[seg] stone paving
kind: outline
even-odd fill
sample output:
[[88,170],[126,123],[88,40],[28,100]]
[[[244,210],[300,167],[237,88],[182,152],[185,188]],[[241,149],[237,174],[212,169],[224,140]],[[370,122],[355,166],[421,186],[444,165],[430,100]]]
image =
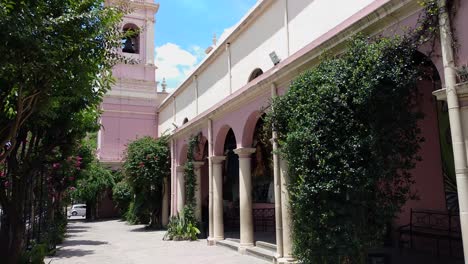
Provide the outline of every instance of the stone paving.
[[264,264],[268,262],[250,256],[242,255],[232,250],[217,246],[208,247],[205,239],[193,242],[181,241],[183,242],[163,241],[164,231],[146,231],[143,226],[137,226],[127,225],[124,221],[114,220],[111,221],[95,222],[91,223],[83,222],[73,222],[69,223],[68,232],[66,240],[63,244],[58,246],[58,251],[56,256],[52,258],[46,259],[45,263],[58,264],[129,264],[162,263],[182,263],[186,264],[211,263],[241,264],[241,263]]

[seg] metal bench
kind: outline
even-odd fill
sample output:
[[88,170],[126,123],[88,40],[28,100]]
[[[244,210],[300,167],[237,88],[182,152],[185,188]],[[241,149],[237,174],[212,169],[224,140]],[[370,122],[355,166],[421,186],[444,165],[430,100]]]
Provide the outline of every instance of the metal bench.
[[461,232],[459,214],[454,212],[446,211],[420,210],[415,210],[411,209],[410,214],[410,223],[399,228],[399,245],[401,249],[408,243],[410,248],[414,248],[414,237],[421,237],[435,240],[437,245],[437,256],[440,256],[440,241],[444,240],[448,241],[450,254],[452,257],[452,241],[461,241]]

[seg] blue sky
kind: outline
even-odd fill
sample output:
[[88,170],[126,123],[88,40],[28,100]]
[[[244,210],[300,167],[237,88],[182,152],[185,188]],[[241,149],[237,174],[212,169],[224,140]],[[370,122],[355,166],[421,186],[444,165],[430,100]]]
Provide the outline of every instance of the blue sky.
[[254,6],[257,0],[156,0],[160,3],[160,8],[156,16],[155,37],[156,55],[156,64],[159,68],[157,72],[157,80],[161,81],[164,76],[168,84],[169,91],[175,89],[187,76],[205,56],[204,50],[212,44],[213,33],[217,35],[219,39],[223,34],[226,35],[233,26],[247,13],[250,8]]

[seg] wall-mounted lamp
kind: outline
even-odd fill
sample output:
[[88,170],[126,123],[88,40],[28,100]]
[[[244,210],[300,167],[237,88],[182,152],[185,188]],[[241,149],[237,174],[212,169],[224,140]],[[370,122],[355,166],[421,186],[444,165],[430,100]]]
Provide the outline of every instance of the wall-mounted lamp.
[[271,60],[275,66],[280,63],[281,59],[278,56],[275,51],[271,52],[269,55]]

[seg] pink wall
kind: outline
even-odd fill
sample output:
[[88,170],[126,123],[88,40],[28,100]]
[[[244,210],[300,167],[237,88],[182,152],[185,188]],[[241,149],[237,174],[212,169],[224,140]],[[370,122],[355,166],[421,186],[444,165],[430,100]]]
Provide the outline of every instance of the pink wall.
[[117,162],[121,161],[124,155],[124,151],[128,143],[138,138],[149,136],[155,137],[157,134],[157,119],[155,106],[151,105],[151,102],[139,99],[124,99],[106,98],[102,105],[104,111],[101,118],[102,129],[101,130],[101,145],[98,154],[101,161],[105,161]]
[[446,206],[444,186],[443,180],[442,165],[439,137],[438,121],[436,103],[435,97],[431,94],[433,89],[433,85],[431,81],[425,80],[419,82],[418,88],[421,94],[418,103],[420,109],[425,115],[424,119],[420,121],[421,134],[425,139],[421,146],[420,154],[423,160],[418,163],[416,167],[412,172],[415,183],[412,190],[417,192],[419,200],[409,201],[404,207],[397,221],[397,225],[409,224],[409,212],[411,208],[416,209],[445,210]]

